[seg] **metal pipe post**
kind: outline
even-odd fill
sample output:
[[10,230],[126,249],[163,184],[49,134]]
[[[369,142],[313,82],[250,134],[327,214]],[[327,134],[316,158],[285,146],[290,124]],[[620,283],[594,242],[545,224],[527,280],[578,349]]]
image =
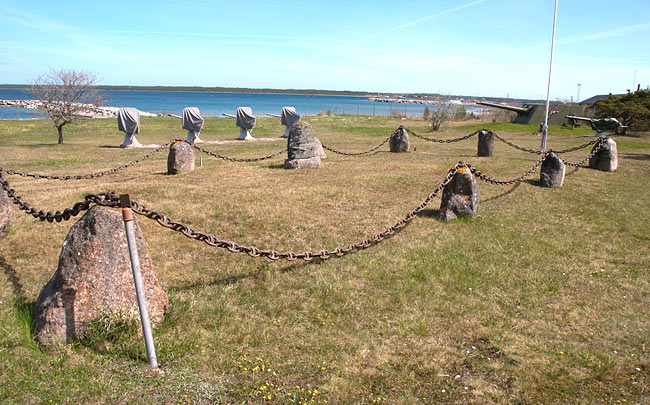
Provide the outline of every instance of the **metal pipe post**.
[[550,100],[550,96],[552,73],[553,58],[555,37],[557,16],[558,0],[555,0],[554,14],[550,56],[549,69],[547,91],[546,106],[544,122],[543,128],[542,139],[540,149],[542,153],[546,152],[547,139],[548,131],[548,121]]
[[120,207],[121,205],[130,258],[137,299],[148,360],[151,368],[158,368],[158,365],[156,356],[148,313],[140,267],[140,263],[137,248],[133,225],[133,214],[131,208],[131,201],[128,194],[120,195]]

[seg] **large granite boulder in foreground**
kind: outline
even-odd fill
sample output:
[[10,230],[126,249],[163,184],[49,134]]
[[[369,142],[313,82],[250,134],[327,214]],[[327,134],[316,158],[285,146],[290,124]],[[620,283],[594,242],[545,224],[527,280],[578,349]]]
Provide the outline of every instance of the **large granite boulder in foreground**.
[[[589,167],[599,170],[611,172],[616,171],[618,165],[617,150],[617,145],[615,141],[608,137],[607,139],[598,151],[589,160]],[[593,150],[598,147],[598,143],[591,149]]]
[[562,187],[565,177],[565,164],[554,152],[550,152],[544,161],[543,161],[541,166],[540,181],[541,186],[546,187]]
[[167,164],[168,174],[175,174],[189,172],[193,171],[195,167],[195,156],[194,149],[188,142],[175,142],[170,148]]
[[408,134],[404,127],[400,127],[392,134],[389,140],[390,152],[397,153],[404,153],[408,152],[410,144]]
[[0,238],[1,238],[7,235],[10,223],[11,215],[11,203],[4,189],[0,189]]
[[443,220],[447,221],[462,217],[466,217],[475,218],[479,207],[479,192],[477,183],[471,171],[466,167],[462,167],[445,187],[443,191],[440,209],[440,213]]
[[323,154],[321,143],[314,137],[312,126],[303,121],[299,121],[291,126],[288,141],[288,158],[285,162],[285,169],[316,168],[320,168],[320,155]]
[[[32,336],[42,344],[49,344],[82,338],[88,322],[101,316],[114,313],[127,314],[138,319],[138,309],[125,232],[121,214],[117,209],[95,206],[88,211],[77,223],[72,226],[64,242],[57,269],[50,281],[42,289],[34,308],[32,328]],[[136,240],[141,266],[142,276],[150,320],[154,325],[162,321],[166,312],[170,309],[170,303],[167,296],[158,283],[144,238],[136,222],[135,224]]]

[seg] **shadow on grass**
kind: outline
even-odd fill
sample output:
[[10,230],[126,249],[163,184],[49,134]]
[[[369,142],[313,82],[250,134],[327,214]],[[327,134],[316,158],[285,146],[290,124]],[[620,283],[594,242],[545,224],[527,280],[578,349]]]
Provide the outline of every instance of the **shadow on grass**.
[[[239,274],[221,278],[210,281],[201,281],[175,287],[171,287],[167,289],[170,292],[180,292],[193,289],[197,287],[205,287],[224,286],[239,283],[237,282],[251,278],[260,278],[265,273],[265,269],[267,269],[268,263],[260,263],[254,270],[247,273]],[[278,269],[277,272],[282,273],[289,273],[313,265],[320,264],[323,260],[317,257],[310,261],[306,261],[299,259],[289,264]]]
[[625,153],[620,156],[625,159],[639,160],[643,161],[650,160],[650,154],[639,154]]
[[442,222],[444,222],[442,219],[442,212],[438,209],[425,209],[421,211],[418,214],[419,217],[432,218]]
[[16,300],[19,305],[23,305],[27,300],[25,294],[24,289],[19,279],[15,270],[4,258],[0,257],[0,266],[10,283],[14,292]]
[[574,174],[579,171],[580,167],[574,167],[572,171],[566,173],[565,176],[566,177],[570,176]]
[[509,195],[515,191],[521,184],[521,182],[519,182],[514,184],[511,188],[506,191],[502,193],[487,199],[483,200],[481,203],[485,204],[486,203],[500,199]]

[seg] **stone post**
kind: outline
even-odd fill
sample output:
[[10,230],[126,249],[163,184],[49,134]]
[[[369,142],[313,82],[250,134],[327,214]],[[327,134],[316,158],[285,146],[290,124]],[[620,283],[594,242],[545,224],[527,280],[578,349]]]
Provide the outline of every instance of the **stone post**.
[[167,163],[168,174],[175,174],[189,172],[193,171],[195,167],[195,155],[193,147],[186,142],[175,142],[170,148]]
[[321,163],[321,158],[319,155],[319,150],[320,142],[317,142],[314,136],[312,126],[305,122],[299,121],[291,126],[290,134],[288,140],[288,158],[284,164],[285,169],[319,168]]
[[[83,338],[89,322],[102,316],[127,316],[137,320],[138,313],[128,248],[122,220],[119,209],[96,206],[89,210],[71,228],[63,244],[56,272],[47,284],[42,289],[34,307],[32,327],[32,336],[43,345]],[[168,297],[159,285],[149,253],[141,230],[135,222],[136,236],[135,238],[139,253],[143,283],[150,318],[153,324],[159,324],[171,307]]]
[[390,141],[389,139],[390,152],[397,153],[403,153],[408,152],[410,144],[408,134],[404,127],[400,126],[391,136]]
[[481,130],[478,134],[478,145],[477,156],[482,157],[491,157],[494,149],[494,135],[491,131],[487,130]]
[[461,167],[444,189],[440,209],[440,214],[443,220],[447,221],[455,219],[459,217],[469,217],[473,219],[476,217],[479,205],[479,192],[477,183],[471,171],[466,167]]
[[550,152],[544,161],[543,161],[541,166],[540,181],[541,186],[546,187],[561,187],[563,184],[565,176],[565,165],[561,159],[553,152]]
[[[612,172],[616,171],[618,166],[617,145],[613,139],[608,137],[596,154],[589,159],[589,167],[595,169],[603,171]],[[599,145],[594,145],[593,151]]]
[[5,191],[0,188],[0,238],[4,237],[7,235],[9,228],[12,210],[11,207],[11,202],[8,197]]

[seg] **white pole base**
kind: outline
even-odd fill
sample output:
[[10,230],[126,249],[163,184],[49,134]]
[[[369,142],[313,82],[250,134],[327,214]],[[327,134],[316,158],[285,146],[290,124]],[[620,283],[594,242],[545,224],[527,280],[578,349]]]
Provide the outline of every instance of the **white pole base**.
[[144,146],[139,142],[138,141],[134,135],[129,135],[127,134],[124,139],[123,144],[120,145],[120,148],[139,148]]
[[187,138],[185,139],[189,142],[194,143],[203,143],[205,142],[198,137],[200,136],[198,136],[200,132],[198,133],[191,131],[188,130]]
[[285,133],[280,137],[282,138],[288,138],[290,133],[290,128],[289,126],[285,126],[286,130],[285,128]]
[[248,130],[244,128],[240,128],[240,135],[238,139],[239,140],[252,140],[254,139]]

